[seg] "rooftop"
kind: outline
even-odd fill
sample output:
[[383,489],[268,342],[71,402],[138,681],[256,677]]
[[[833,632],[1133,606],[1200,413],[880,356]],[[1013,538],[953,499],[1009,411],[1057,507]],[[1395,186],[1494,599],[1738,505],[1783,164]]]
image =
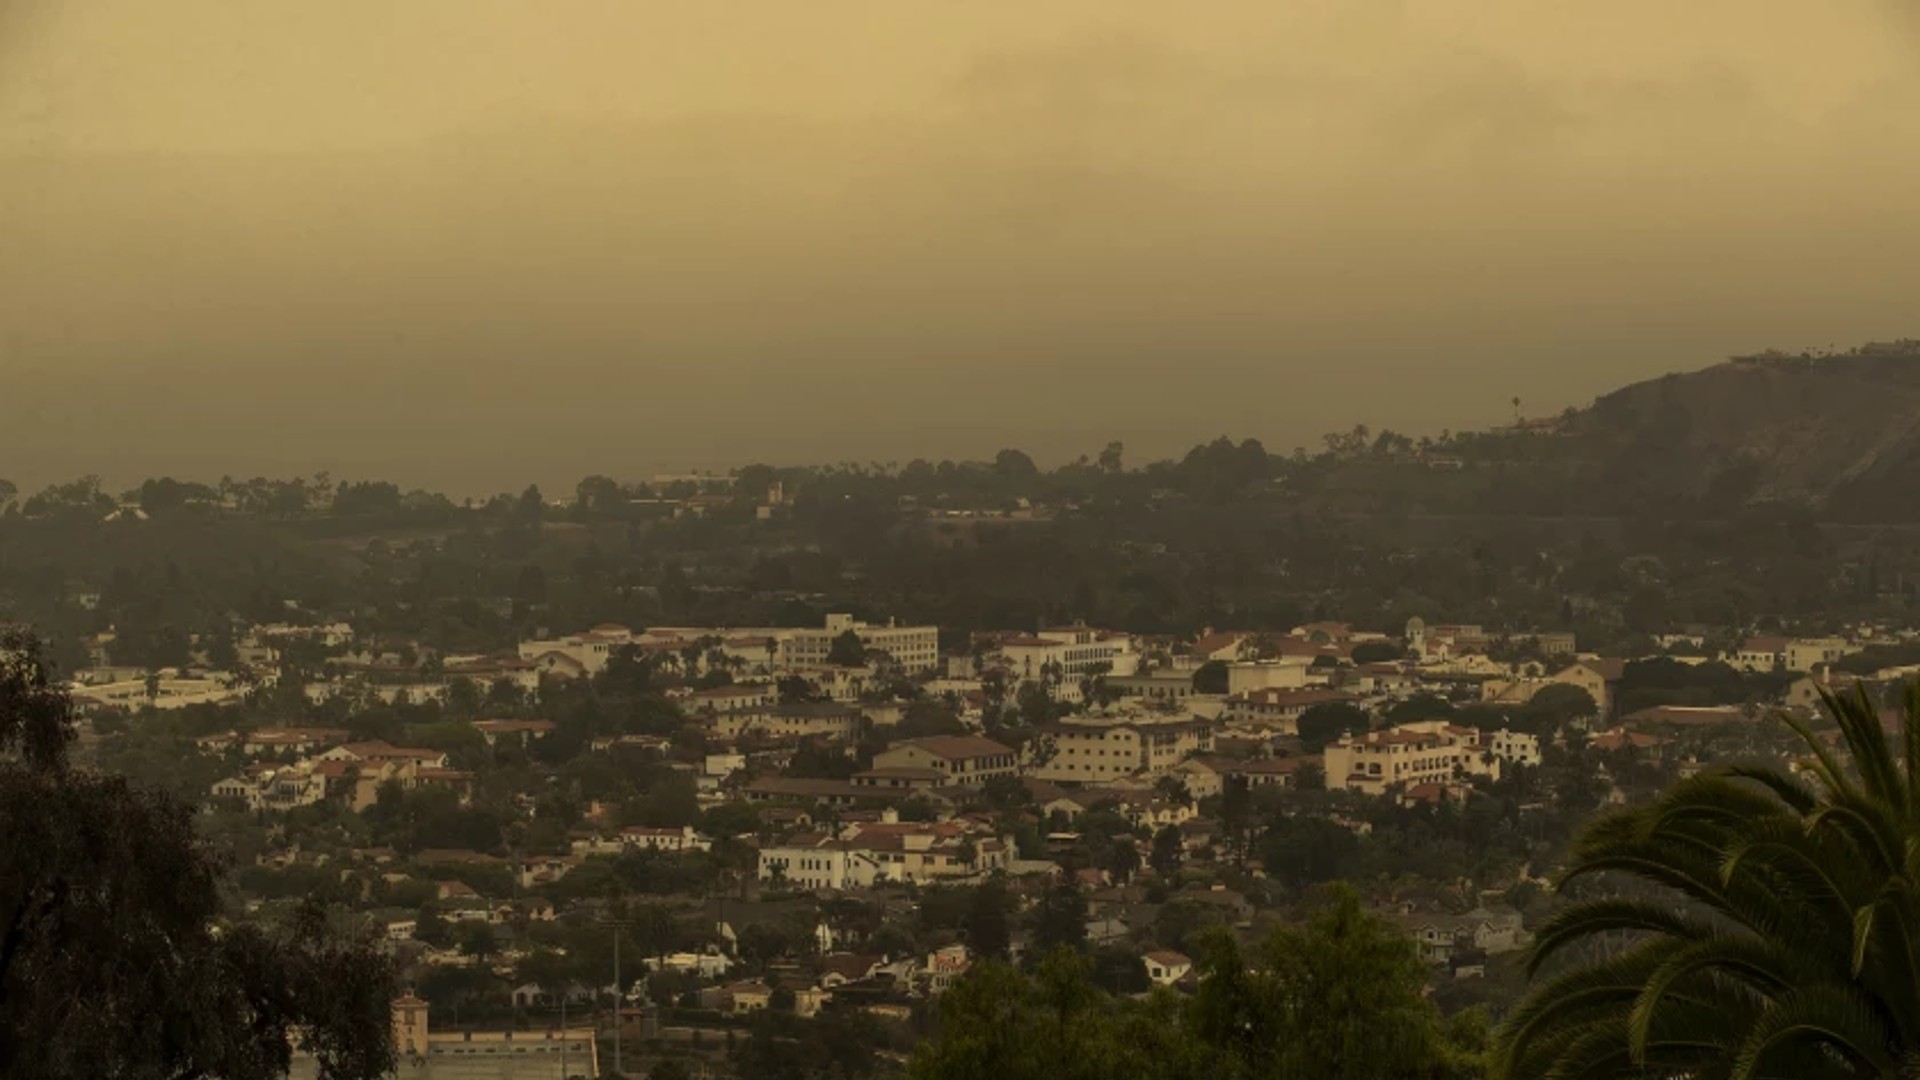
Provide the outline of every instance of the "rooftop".
[[891,744],[889,751],[910,747],[919,748],[936,757],[951,760],[963,760],[984,757],[1013,755],[1014,750],[993,740],[979,736],[930,736]]

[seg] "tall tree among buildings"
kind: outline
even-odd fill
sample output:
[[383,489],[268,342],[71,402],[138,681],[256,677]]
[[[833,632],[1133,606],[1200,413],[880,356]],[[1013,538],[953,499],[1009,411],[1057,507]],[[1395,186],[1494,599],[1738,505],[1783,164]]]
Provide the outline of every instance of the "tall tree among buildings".
[[831,643],[826,659],[828,664],[844,667],[858,667],[866,664],[867,656],[864,644],[856,631],[849,629],[836,636]]
[[73,710],[66,693],[51,680],[37,641],[18,632],[0,632],[0,819],[7,824],[0,841],[0,1075],[22,1077],[259,1080],[284,1075],[297,1043],[316,1058],[324,1076],[341,1080],[372,1080],[393,1065],[388,1008],[393,983],[391,965],[371,944],[331,933],[321,910],[307,906],[285,925],[269,928],[226,918],[219,891],[222,863],[193,829],[193,807],[114,777],[68,767]]
[[1063,879],[1048,890],[1035,909],[1032,918],[1032,945],[1036,953],[1044,954],[1057,948],[1084,949],[1087,939],[1088,907],[1084,896],[1072,879]]

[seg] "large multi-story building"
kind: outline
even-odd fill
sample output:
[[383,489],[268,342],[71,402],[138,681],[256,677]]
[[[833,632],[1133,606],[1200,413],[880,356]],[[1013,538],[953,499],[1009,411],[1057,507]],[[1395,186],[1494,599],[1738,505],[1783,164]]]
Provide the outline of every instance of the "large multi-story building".
[[884,625],[869,624],[855,619],[849,614],[828,614],[823,628],[776,631],[772,633],[784,636],[782,653],[789,667],[825,664],[836,639],[848,632],[855,633],[867,653],[884,652],[909,673],[918,673],[935,669],[939,662],[938,627],[928,625],[910,626],[898,624],[891,620]]
[[1081,697],[1080,683],[1083,678],[1096,675],[1130,676],[1138,671],[1140,656],[1131,635],[1081,626],[1045,629],[1035,634],[1010,637],[999,642],[996,651],[1001,664],[1014,678],[1025,681],[1045,681],[1051,686],[1056,698],[1074,702]]
[[1499,777],[1503,761],[1482,744],[1481,731],[1437,720],[1412,723],[1359,736],[1345,735],[1324,749],[1327,787],[1380,795],[1397,785],[1444,783],[1468,776]]
[[1130,635],[1081,626],[1045,629],[1035,634],[1007,639],[1000,644],[999,652],[1011,671],[1024,678],[1039,678],[1049,667],[1056,667],[1069,679],[1092,673],[1124,675],[1133,674],[1138,665],[1139,654]]
[[856,634],[867,654],[884,653],[911,674],[935,669],[939,661],[939,628],[930,625],[868,624],[845,614],[829,614],[821,628],[758,628],[654,627],[638,635],[628,628],[608,623],[579,634],[552,639],[520,642],[519,659],[538,665],[539,669],[561,675],[598,674],[622,647],[631,646],[643,654],[656,654],[672,664],[702,668],[724,666],[738,674],[765,675],[784,670],[825,666],[836,639],[848,632]]
[[1028,767],[1028,774],[1038,779],[1066,783],[1107,783],[1131,775],[1168,770],[1192,754],[1208,752],[1212,747],[1212,728],[1208,721],[1195,718],[1113,717],[1072,717],[1047,729],[1041,757]]

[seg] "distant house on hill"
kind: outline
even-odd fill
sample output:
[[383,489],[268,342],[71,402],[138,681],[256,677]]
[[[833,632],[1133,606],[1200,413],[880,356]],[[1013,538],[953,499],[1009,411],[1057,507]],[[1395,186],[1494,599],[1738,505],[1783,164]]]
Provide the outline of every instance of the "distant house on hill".
[[1184,954],[1170,950],[1157,950],[1146,953],[1142,958],[1149,979],[1157,986],[1170,986],[1180,981],[1193,969],[1192,961]]

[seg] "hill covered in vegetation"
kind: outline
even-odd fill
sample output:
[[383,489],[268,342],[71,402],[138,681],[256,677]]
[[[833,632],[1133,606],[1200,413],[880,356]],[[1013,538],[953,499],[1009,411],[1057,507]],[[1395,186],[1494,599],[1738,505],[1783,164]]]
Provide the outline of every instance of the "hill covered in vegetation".
[[1808,506],[1845,520],[1912,520],[1920,506],[1904,496],[1920,478],[1920,341],[1905,341],[1833,355],[1767,354],[1738,358],[1698,371],[1634,384],[1600,398],[1591,408],[1568,419],[1562,435],[1580,446],[1593,482],[1613,492],[1626,508],[1648,499],[1681,499],[1717,511],[1768,500]]
[[1920,506],[1904,496],[1920,478],[1920,341],[1900,341],[1831,354],[1764,353],[1633,384],[1602,396],[1588,408],[1493,429],[1417,440],[1364,428],[1329,436],[1321,454],[1298,453],[1279,470],[1294,492],[1337,512],[1589,519],[1604,517],[1673,521],[1728,518],[1757,509],[1808,514],[1820,520],[1855,523],[1911,523],[1920,517]]
[[1282,627],[1334,615],[1385,628],[1440,614],[1501,629],[1576,629],[1584,647],[1693,622],[1731,629],[1773,620],[1904,618],[1920,601],[1920,504],[1906,496],[1920,477],[1920,344],[1903,343],[1830,356],[1760,355],[1626,387],[1581,410],[1492,430],[1417,437],[1360,427],[1326,436],[1323,448],[1277,453],[1253,439],[1215,439],[1173,460],[1133,463],[1120,443],[1048,469],[1013,447],[984,460],[744,466],[723,477],[645,481],[593,475],[558,497],[532,489],[464,503],[378,480],[156,478],[115,497],[92,476],[27,494],[0,482],[0,617],[39,625],[65,667],[79,663],[81,639],[113,629],[115,663],[160,666],[183,663],[195,638],[221,652],[230,622],[351,617],[386,636],[424,636],[465,651],[497,650],[539,630],[595,625],[815,625],[826,608],[935,622],[953,632],[1085,621],[1151,633],[1188,633],[1205,626]]

